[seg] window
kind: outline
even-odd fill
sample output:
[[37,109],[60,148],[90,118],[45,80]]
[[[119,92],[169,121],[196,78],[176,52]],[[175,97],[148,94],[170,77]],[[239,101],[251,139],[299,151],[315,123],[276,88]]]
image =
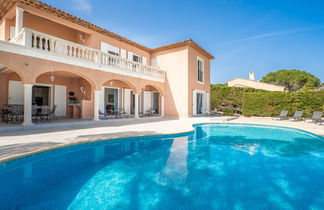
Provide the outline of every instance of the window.
[[119,53],[108,50],[108,53],[115,56],[119,56]]
[[116,47],[104,42],[101,42],[101,51],[107,53],[108,53],[115,56],[119,56],[119,51],[121,50],[117,47]]
[[203,83],[204,81],[204,63],[202,59],[198,58],[197,62],[198,76],[198,82],[199,82]]
[[136,62],[142,63],[142,57],[135,55],[133,55],[133,61]]

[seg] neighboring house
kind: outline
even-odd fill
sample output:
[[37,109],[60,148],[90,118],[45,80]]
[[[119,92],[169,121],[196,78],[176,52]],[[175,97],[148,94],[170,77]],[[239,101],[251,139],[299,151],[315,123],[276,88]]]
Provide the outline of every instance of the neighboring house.
[[61,116],[68,116],[99,119],[98,112],[113,112],[121,108],[136,118],[150,109],[154,109],[161,115],[183,117],[206,113],[209,109],[210,77],[210,61],[214,57],[191,39],[155,48],[149,48],[62,11],[36,0],[2,0],[0,4],[0,104],[24,104],[24,125],[30,125],[32,116],[32,105],[57,105],[56,115]]
[[242,87],[260,89],[270,91],[286,91],[286,87],[285,86],[275,85],[267,83],[261,82],[255,80],[254,72],[250,72],[249,75],[249,79],[239,78],[234,79],[227,82],[229,88],[230,87]]

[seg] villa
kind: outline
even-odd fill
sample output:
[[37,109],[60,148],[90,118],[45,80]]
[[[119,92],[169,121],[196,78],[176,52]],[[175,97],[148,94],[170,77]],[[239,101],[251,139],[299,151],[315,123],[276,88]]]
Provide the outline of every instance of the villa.
[[191,39],[155,48],[149,48],[91,23],[36,0],[5,0],[0,2],[0,107],[7,104],[14,104],[21,105],[23,116],[23,125],[32,125],[34,107],[49,106],[56,105],[55,116],[60,117],[66,117],[99,120],[99,113],[107,114],[116,112],[121,109],[128,114],[137,118],[151,110],[161,116],[185,117],[204,114],[209,110],[210,78],[210,62],[214,57]]

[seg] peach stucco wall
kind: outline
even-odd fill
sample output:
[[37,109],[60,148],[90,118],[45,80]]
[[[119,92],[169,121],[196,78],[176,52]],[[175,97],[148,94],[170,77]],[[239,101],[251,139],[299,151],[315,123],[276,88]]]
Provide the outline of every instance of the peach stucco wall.
[[23,22],[24,27],[28,28],[57,37],[63,39],[73,42],[77,42],[77,30],[74,29],[54,22],[47,19],[36,16],[25,12],[24,15],[24,24]]
[[156,88],[160,90],[162,95],[164,94],[164,83],[160,82],[157,82],[140,78],[96,70],[67,64],[26,56],[10,53],[0,51],[0,65],[5,66],[14,71],[22,78],[23,83],[28,84],[35,84],[38,76],[42,74],[54,71],[54,72],[61,71],[69,72],[77,75],[83,78],[88,81],[91,85],[93,89],[101,90],[101,87],[104,83],[113,79],[123,81],[130,84],[134,87],[134,92],[139,92],[143,87],[147,85],[151,85]]
[[188,116],[188,63],[188,47],[176,48],[178,49],[169,50],[153,54],[151,58],[156,58],[160,68],[166,70],[165,95],[165,100],[166,104],[165,109],[165,114],[168,116],[173,116],[184,117]]
[[[190,47],[182,47],[175,49],[164,51],[158,53],[154,53],[151,57],[157,59],[159,67],[165,70],[167,75],[166,79],[165,90],[165,99],[168,105],[165,107],[165,111],[166,115],[172,116],[185,117],[189,116],[193,114],[192,108],[193,104],[192,97],[193,99],[193,90],[196,89],[210,93],[210,60]],[[204,83],[202,84],[197,82],[198,80],[197,57],[204,59]]]
[[[17,5],[25,10],[24,15],[24,27],[30,28],[44,33],[64,39],[84,45],[96,49],[100,49],[101,45],[100,42],[105,42],[116,47],[121,48],[147,58],[147,64],[150,65],[150,53],[132,46],[123,42],[117,40],[94,31],[58,17],[35,8],[27,5],[21,4]],[[86,41],[82,42],[79,38],[80,34],[84,35]],[[15,10],[15,8],[10,9]],[[12,13],[15,11],[10,11]]]
[[[24,84],[37,84],[36,77],[43,81],[49,78],[47,74],[46,79],[44,74],[50,72],[67,72],[75,74],[78,78],[84,78],[79,81],[69,81],[69,89],[78,89],[80,85],[86,86],[92,91],[87,91],[84,99],[91,101],[86,103],[85,107],[91,106],[93,90],[101,90],[101,86],[106,85],[109,80],[119,81],[114,86],[126,87],[133,90],[133,93],[139,93],[150,86],[152,90],[158,90],[161,96],[165,96],[165,115],[172,116],[185,117],[192,114],[192,91],[196,89],[208,92],[210,91],[210,60],[205,57],[189,46],[180,47],[151,54],[148,52],[107,36],[58,17],[35,8],[18,2],[18,6],[24,9],[24,26],[40,32],[97,49],[100,49],[101,42],[105,42],[116,47],[129,51],[138,55],[146,57],[147,63],[150,66],[152,58],[156,58],[160,69],[166,70],[166,79],[165,83],[148,80],[86,68],[82,67],[25,56],[9,53],[0,52],[0,65],[4,65],[18,74]],[[9,35],[9,25],[15,25],[15,6],[5,16],[0,25],[0,39],[8,39]],[[197,56],[202,57],[205,61],[204,85],[197,82]],[[79,37],[80,34],[84,35],[86,41],[82,42]]]
[[[14,80],[21,80],[23,84],[35,84],[39,83],[52,84],[50,77],[53,71],[55,78],[54,84],[67,86],[67,92],[72,91],[76,93],[79,100],[90,101],[83,104],[84,107],[89,107],[93,106],[93,90],[101,90],[101,86],[105,84],[109,81],[114,81],[113,86],[124,86],[133,90],[134,93],[139,93],[147,86],[151,86],[160,91],[160,95],[164,95],[165,84],[160,82],[156,82],[144,79],[138,78],[117,74],[71,65],[55,62],[27,56],[4,52],[0,51],[0,64],[15,72],[12,74],[7,74]],[[6,104],[8,99],[8,79],[5,73],[1,73],[0,76],[1,88],[0,92],[2,104]],[[89,110],[82,110],[82,114],[86,116],[93,112],[93,108]],[[81,94],[80,89],[81,85],[85,87],[86,91],[85,95]]]
[[[201,54],[199,53],[194,49],[190,47],[189,48],[189,71],[188,82],[189,80],[188,87],[188,93],[189,97],[188,98],[189,110],[188,114],[191,115],[193,114],[193,90],[195,89],[203,91],[210,93],[210,60]],[[198,82],[198,74],[197,59],[198,57],[204,60],[204,80],[203,84]]]

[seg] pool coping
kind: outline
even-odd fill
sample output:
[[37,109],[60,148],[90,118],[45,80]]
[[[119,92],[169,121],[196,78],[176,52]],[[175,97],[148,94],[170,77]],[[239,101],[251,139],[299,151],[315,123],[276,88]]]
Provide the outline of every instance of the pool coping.
[[95,138],[86,140],[76,141],[78,142],[63,143],[58,145],[41,148],[26,152],[16,154],[7,156],[0,158],[0,164],[5,164],[9,162],[31,156],[39,154],[45,152],[53,150],[56,150],[67,147],[90,143],[101,142],[112,140],[124,139],[127,138],[150,137],[165,136],[172,135],[176,135],[189,133],[194,131],[195,127],[198,125],[214,124],[223,125],[234,125],[232,124],[241,125],[250,125],[255,126],[262,127],[266,126],[274,128],[280,128],[287,129],[293,131],[300,131],[304,133],[310,134],[316,137],[323,138],[324,140],[324,137],[320,135],[314,133],[303,129],[284,126],[273,125],[267,124],[257,124],[241,122],[230,122],[224,121],[226,122],[193,122],[191,128],[191,129],[180,131],[182,132],[160,133],[144,135],[134,135],[114,136],[102,138]]

